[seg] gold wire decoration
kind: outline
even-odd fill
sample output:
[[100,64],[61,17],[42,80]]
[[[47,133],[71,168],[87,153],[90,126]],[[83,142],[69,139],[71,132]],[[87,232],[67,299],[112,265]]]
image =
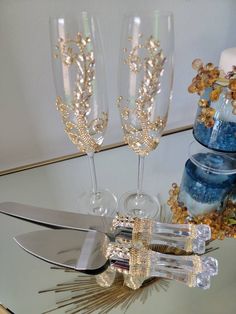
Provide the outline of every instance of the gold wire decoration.
[[[197,71],[197,75],[193,78],[192,82],[188,88],[189,93],[195,93],[200,94],[201,98],[198,104],[201,109],[198,119],[199,123],[204,123],[207,128],[212,128],[214,125],[214,121],[215,109],[210,107],[210,102],[214,102],[218,100],[221,94],[221,93],[225,93],[226,98],[231,100],[232,110],[232,114],[236,114],[236,68],[234,65],[231,71],[226,74],[218,69],[218,67],[215,67],[213,63],[208,63],[204,65],[201,59],[195,59],[192,63],[192,68]],[[209,96],[209,99],[202,98],[203,95],[206,89],[211,89]]]
[[180,190],[176,183],[173,183],[170,191],[169,192],[169,199],[167,203],[171,210],[173,215],[172,220],[173,223],[184,224],[182,223],[201,224],[206,224],[210,226],[212,235],[212,240],[222,240],[226,238],[236,238],[236,204],[229,200],[225,203],[225,210],[222,212],[215,211],[207,214],[196,216],[198,217],[190,217],[187,209],[184,205],[178,202],[178,198]]
[[[95,276],[83,275],[78,275],[73,281],[62,283],[51,289],[39,291],[39,293],[42,293],[54,291],[56,293],[65,293],[69,292],[73,293],[73,296],[65,298],[60,301],[56,302],[56,307],[45,311],[41,314],[47,314],[58,310],[59,309],[65,308],[68,314],[82,313],[87,314],[93,313],[96,311],[100,314],[104,314],[110,312],[112,309],[121,308],[125,313],[135,300],[139,300],[144,304],[149,296],[154,292],[159,292],[161,289],[166,291],[168,287],[168,280],[160,278],[150,278],[141,283],[141,287],[136,285],[140,285],[139,278],[135,278],[135,281],[129,276],[117,273],[113,285],[109,287],[102,287],[98,285]],[[55,269],[66,271],[65,269],[52,267]],[[75,275],[78,272],[74,271]]]
[[100,117],[89,121],[89,115],[91,111],[91,99],[93,95],[93,88],[95,77],[95,60],[93,51],[91,49],[91,41],[90,37],[83,38],[82,34],[78,33],[74,39],[66,39],[60,38],[56,47],[57,51],[54,56],[57,58],[61,58],[63,65],[69,68],[73,66],[76,71],[75,87],[70,100],[70,95],[66,95],[67,99],[64,104],[61,97],[58,96],[56,100],[56,106],[61,115],[65,127],[64,129],[72,143],[77,146],[80,151],[88,153],[91,152],[98,151],[101,145],[93,136],[97,134],[103,133],[107,126],[108,120],[108,115],[106,112],[102,112]]
[[[151,119],[151,115],[154,99],[160,90],[160,78],[164,69],[165,58],[159,42],[151,35],[144,44],[139,44],[132,48],[129,53],[126,48],[124,53],[128,53],[124,61],[128,66],[131,73],[136,75],[143,71],[143,79],[141,80],[141,84],[138,91],[138,96],[136,100],[131,99],[127,100],[127,105],[124,105],[124,99],[121,95],[116,102],[121,112],[121,116],[125,122],[122,126],[125,134],[124,139],[127,144],[138,154],[142,156],[148,155],[151,151],[155,149],[159,143],[158,136],[150,135],[154,132],[162,134],[161,133],[165,127],[167,120],[167,116],[161,117],[158,116],[152,123]],[[133,125],[129,118],[131,114],[139,123],[138,127]],[[143,48],[147,55],[142,59],[138,54],[138,50]],[[134,102],[134,108],[132,109],[127,106],[131,103]],[[132,37],[128,39],[132,42]]]

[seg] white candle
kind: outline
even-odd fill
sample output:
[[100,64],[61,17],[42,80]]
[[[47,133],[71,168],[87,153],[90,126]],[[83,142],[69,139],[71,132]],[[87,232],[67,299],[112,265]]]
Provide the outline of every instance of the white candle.
[[[219,64],[219,69],[223,70],[226,74],[231,71],[233,66],[236,66],[236,47],[232,48],[229,48],[222,51]],[[236,123],[236,115],[232,115],[232,109],[231,102],[232,101],[228,100],[228,106],[222,98],[222,96],[220,96],[220,100],[219,101],[215,103],[216,108],[219,112],[219,114],[218,118],[224,121],[232,122]],[[221,109],[217,108],[219,105]],[[222,104],[225,103],[223,107]],[[214,103],[213,106],[214,108]]]
[[225,73],[229,73],[227,72],[232,71],[232,66],[236,66],[236,47],[232,48],[229,48],[223,51],[222,51],[220,59],[219,68],[223,70]]

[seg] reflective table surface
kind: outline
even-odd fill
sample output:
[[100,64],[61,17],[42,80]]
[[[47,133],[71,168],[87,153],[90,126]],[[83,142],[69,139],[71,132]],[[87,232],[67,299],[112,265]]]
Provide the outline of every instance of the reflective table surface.
[[[39,314],[48,309],[55,306],[56,301],[64,296],[53,292],[38,295],[38,291],[53,287],[57,284],[75,278],[76,274],[62,272],[51,269],[49,264],[37,259],[23,251],[13,240],[14,236],[31,231],[45,229],[31,223],[18,220],[4,215],[0,215],[0,248],[1,256],[0,279],[0,302],[10,309],[14,314]],[[78,212],[78,204],[81,197],[90,187],[89,165],[85,156],[57,163],[0,177],[0,202],[13,201],[43,207]],[[170,282],[167,291],[153,291],[144,304],[137,300],[128,308],[127,313],[141,313],[182,314],[236,314],[235,302],[236,290],[236,240],[228,239],[223,241],[215,241],[213,245],[220,248],[210,254],[219,260],[219,275],[213,278],[211,288],[205,291],[194,288],[190,289],[179,283]],[[146,158],[144,177],[144,191],[158,196],[163,204],[168,200],[168,192],[173,182],[180,183],[185,163],[188,157],[189,144],[193,141],[192,131],[185,131],[163,137],[158,148]],[[125,146],[96,154],[95,158],[96,162],[99,186],[108,188],[116,194],[118,198],[126,191],[134,190],[136,186],[137,168],[137,156],[126,146]],[[125,311],[117,308],[110,313],[121,313]],[[64,310],[57,310],[56,314],[65,313]],[[168,211],[168,207],[164,205],[162,211]],[[85,208],[80,212],[87,212]]]

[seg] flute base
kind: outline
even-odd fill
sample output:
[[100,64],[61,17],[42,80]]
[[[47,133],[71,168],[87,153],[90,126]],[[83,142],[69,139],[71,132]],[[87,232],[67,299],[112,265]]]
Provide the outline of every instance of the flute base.
[[85,194],[84,194],[82,198],[80,198],[80,206],[84,208],[88,214],[90,214],[100,216],[108,216],[113,217],[115,214],[117,210],[117,206],[118,204],[116,196],[110,191],[107,189],[102,189],[104,190],[99,190],[96,194],[91,191]]
[[144,192],[137,194],[137,192],[128,192],[124,194],[120,197],[119,204],[119,211],[120,211],[124,214],[135,217],[142,218],[153,218],[157,216],[160,210],[161,206],[159,201],[157,197],[148,194]]

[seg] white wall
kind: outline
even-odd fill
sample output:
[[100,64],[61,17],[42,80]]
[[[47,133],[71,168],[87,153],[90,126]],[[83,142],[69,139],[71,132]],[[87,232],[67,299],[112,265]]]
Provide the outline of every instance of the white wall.
[[110,112],[110,125],[107,134],[105,144],[120,141],[121,137],[120,123],[115,103],[117,95],[117,84],[116,77],[118,61],[119,38],[122,14],[133,9],[143,10],[161,9],[173,11],[175,19],[175,41],[176,45],[175,66],[174,96],[169,121],[169,127],[192,123],[195,110],[195,97],[187,94],[187,87],[194,74],[191,68],[191,63],[194,58],[200,57],[206,62],[211,61],[217,63],[222,50],[229,47],[236,46],[235,19],[236,11],[236,0],[200,0],[196,1],[186,0],[96,0],[0,0],[0,116],[0,170],[76,152],[64,133],[63,128],[54,104],[55,96],[50,59],[50,48],[48,24],[49,16],[54,16],[74,14],[82,10],[87,10],[97,15],[103,35],[107,65]]

